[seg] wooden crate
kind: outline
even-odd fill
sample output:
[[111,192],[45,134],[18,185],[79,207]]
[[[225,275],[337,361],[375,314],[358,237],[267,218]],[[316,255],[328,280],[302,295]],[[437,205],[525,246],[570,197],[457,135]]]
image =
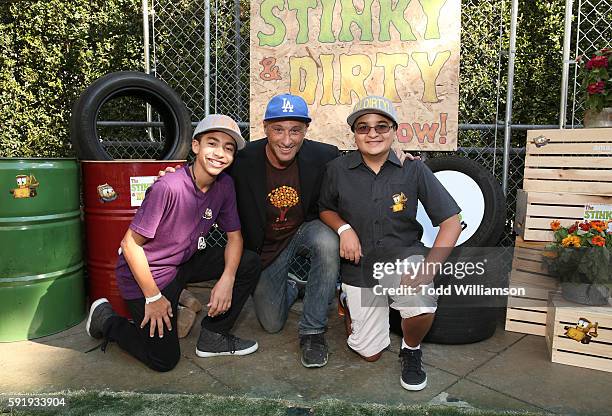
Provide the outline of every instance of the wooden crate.
[[545,336],[549,293],[557,291],[559,287],[557,280],[549,275],[545,265],[543,264],[542,255],[546,242],[528,242],[517,236],[512,267],[508,287],[518,289],[525,289],[525,296],[509,296],[506,312],[505,330],[541,336]]
[[529,130],[527,136],[527,143],[523,189],[529,192],[548,192],[571,193],[608,196],[612,194],[612,147],[612,129],[557,129],[553,130]]
[[544,192],[528,192],[520,189],[517,194],[516,214],[514,224],[514,231],[526,241],[553,241],[554,234],[550,228],[550,223],[554,220],[559,220],[562,226],[567,226],[583,219],[585,204],[612,204],[612,196],[591,195],[579,194]]
[[[550,295],[546,340],[552,362],[605,371],[612,372],[612,305],[595,307],[577,304],[565,300],[557,293]],[[591,339],[590,343],[583,344],[564,335],[566,326],[575,327],[579,318],[585,318],[592,322],[598,322],[598,336]]]

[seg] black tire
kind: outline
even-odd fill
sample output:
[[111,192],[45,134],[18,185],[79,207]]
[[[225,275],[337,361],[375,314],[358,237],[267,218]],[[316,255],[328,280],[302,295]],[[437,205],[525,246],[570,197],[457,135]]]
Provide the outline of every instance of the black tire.
[[487,339],[494,335],[497,325],[497,308],[443,308],[438,311],[433,324],[423,342],[442,344],[449,344],[453,345],[479,342]]
[[124,71],[111,73],[96,80],[83,92],[73,106],[71,120],[71,139],[77,155],[79,159],[98,160],[114,160],[100,141],[96,124],[99,112],[103,105],[111,99],[127,96],[140,98],[153,106],[159,114],[164,125],[166,140],[159,160],[172,160],[185,159],[191,147],[191,122],[189,113],[183,102],[177,93],[164,82],[150,75],[141,72]]
[[[490,338],[496,331],[498,309],[491,300],[476,296],[463,296],[453,293],[449,295],[441,295],[438,299],[438,306],[432,327],[424,339],[425,342],[444,344],[467,344],[481,341]],[[442,171],[455,171],[460,172],[473,179],[481,190],[484,201],[484,214],[481,222],[473,235],[457,247],[495,247],[499,241],[505,228],[506,210],[505,198],[501,187],[495,178],[489,171],[473,160],[456,156],[445,156],[436,158],[427,159],[425,163],[434,173]],[[401,317],[398,311],[390,309],[389,321],[391,331],[402,336]],[[501,272],[501,265],[494,261],[489,264],[488,274],[481,283],[487,283],[491,285]],[[453,276],[437,278],[436,286],[452,284]]]
[[457,246],[478,247],[495,247],[500,240],[505,228],[506,214],[506,203],[502,188],[493,175],[485,168],[476,162],[466,158],[455,156],[445,156],[427,159],[425,163],[434,173],[442,171],[455,171],[463,173],[473,179],[479,187],[483,195],[485,207],[482,221],[474,234],[468,240]]
[[[466,344],[478,342],[490,338],[495,333],[499,308],[493,300],[485,299],[481,296],[463,296],[452,294],[454,295],[441,295],[438,299],[438,306],[432,326],[423,341],[431,343],[446,344]],[[401,319],[400,313],[394,309],[390,309],[389,319],[391,331],[402,336]],[[444,279],[444,285],[449,285],[449,279]]]

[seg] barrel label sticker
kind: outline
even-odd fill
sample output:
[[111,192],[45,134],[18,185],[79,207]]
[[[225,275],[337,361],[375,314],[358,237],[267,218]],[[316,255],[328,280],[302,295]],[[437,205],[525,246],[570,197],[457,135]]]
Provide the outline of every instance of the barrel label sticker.
[[140,176],[136,177],[130,177],[130,185],[131,207],[137,207],[141,206],[146,194],[147,189],[155,182],[156,176]]
[[20,174],[16,176],[17,188],[12,189],[9,191],[15,199],[28,198],[37,196],[37,189],[39,185],[38,181],[33,174],[26,175]]
[[100,198],[100,201],[104,203],[114,201],[118,196],[112,186],[107,183],[97,186],[97,191]]

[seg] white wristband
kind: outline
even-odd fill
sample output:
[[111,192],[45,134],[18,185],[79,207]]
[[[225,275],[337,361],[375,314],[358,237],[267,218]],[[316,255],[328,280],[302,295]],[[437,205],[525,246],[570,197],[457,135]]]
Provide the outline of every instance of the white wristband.
[[339,227],[337,230],[338,235],[341,235],[341,233],[347,230],[352,228],[350,224],[347,223]]
[[162,295],[160,291],[158,294],[151,297],[146,297],[145,300],[145,304],[149,304],[155,302],[160,299],[161,299]]

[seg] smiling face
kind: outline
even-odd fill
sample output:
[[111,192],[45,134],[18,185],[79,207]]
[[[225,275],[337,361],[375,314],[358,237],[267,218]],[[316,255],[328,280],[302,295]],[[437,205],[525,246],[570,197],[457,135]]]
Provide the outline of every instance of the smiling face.
[[[354,128],[354,136],[356,145],[361,154],[365,157],[375,158],[380,157],[387,157],[388,153],[395,138],[396,132],[392,120],[382,115],[374,113],[370,113],[360,117],[355,121]],[[388,129],[388,131],[380,133],[377,131],[383,131]]]
[[206,175],[213,177],[217,176],[233,162],[236,150],[236,143],[234,139],[226,133],[219,131],[210,131],[197,136],[192,142],[192,150],[196,155],[195,164],[199,167],[198,171],[204,171]]
[[308,126],[305,122],[297,120],[286,120],[273,120],[264,122],[264,130],[268,140],[266,147],[266,155],[271,164],[275,167],[281,169],[289,165],[295,158],[303,143]]

